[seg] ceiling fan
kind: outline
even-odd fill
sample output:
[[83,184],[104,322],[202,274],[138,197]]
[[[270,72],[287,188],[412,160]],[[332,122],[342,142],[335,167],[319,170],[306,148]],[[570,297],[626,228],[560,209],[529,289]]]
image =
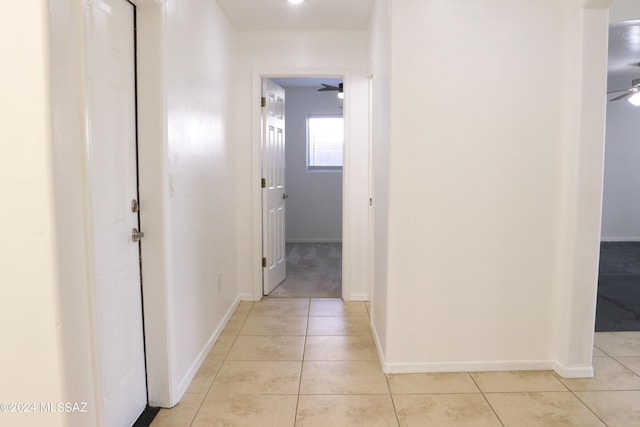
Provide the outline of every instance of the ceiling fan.
[[628,98],[629,102],[637,106],[640,106],[640,79],[634,79],[630,88],[626,89],[608,92],[608,95],[616,93],[625,92],[609,100],[611,102]]
[[339,85],[337,86],[321,83],[321,88],[316,91],[322,92],[327,91],[338,91],[338,97],[342,99],[344,96],[343,87],[343,83],[339,83]]

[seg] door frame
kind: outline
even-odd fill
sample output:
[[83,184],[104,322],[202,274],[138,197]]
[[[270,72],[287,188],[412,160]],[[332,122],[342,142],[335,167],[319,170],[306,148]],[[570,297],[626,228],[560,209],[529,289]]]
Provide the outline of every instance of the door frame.
[[251,112],[252,124],[251,128],[252,178],[251,190],[252,196],[252,260],[255,260],[252,275],[252,296],[254,300],[260,300],[263,296],[263,270],[261,266],[263,229],[262,222],[262,190],[261,186],[262,170],[262,131],[261,127],[262,109],[259,102],[262,95],[262,79],[291,77],[295,78],[316,77],[341,77],[344,82],[345,101],[343,105],[344,127],[345,136],[344,145],[343,178],[342,182],[343,192],[342,225],[342,299],[348,302],[351,298],[351,286],[350,277],[352,256],[350,252],[352,247],[349,235],[346,231],[348,226],[350,218],[349,205],[350,195],[347,190],[348,184],[352,181],[349,150],[351,108],[349,103],[351,76],[353,72],[348,68],[310,69],[291,69],[274,68],[270,69],[254,69],[252,73],[251,88],[251,99],[255,101],[251,103]]
[[[282,190],[277,190],[277,182],[270,182],[269,174],[263,174],[261,179],[265,179],[266,186],[262,190],[261,198],[262,210],[262,254],[264,266],[262,270],[263,295],[268,295],[283,282],[286,277],[286,202],[285,197],[286,189],[285,177],[282,173]],[[265,156],[264,150],[270,143],[266,140],[267,129],[270,125],[268,122],[273,110],[270,110],[269,94],[271,90],[282,91],[283,107],[282,115],[284,124],[286,100],[285,89],[272,80],[268,78],[262,80],[262,88],[261,95],[265,102],[261,112],[261,157],[263,171],[269,155]],[[268,239],[270,235],[277,243],[279,237],[265,226],[269,221],[269,206],[274,192],[282,193],[282,198],[278,198],[278,202],[282,204],[284,215],[281,234],[282,239],[274,253],[267,249],[274,243]],[[286,156],[282,151],[282,165],[276,168],[280,170],[286,169]],[[286,131],[283,126],[283,140],[286,145]],[[274,263],[273,268],[269,265],[270,261]],[[271,189],[271,185],[275,184],[276,188]],[[281,257],[276,256],[282,250]],[[282,269],[282,276],[277,270]],[[276,223],[278,223],[278,215],[276,214]],[[269,286],[274,287],[268,291]],[[277,280],[272,276],[278,276]],[[280,277],[284,278],[280,282]]]
[[[138,171],[138,186],[140,209],[139,220],[144,226],[145,235],[143,256],[144,282],[142,286],[142,312],[143,316],[148,406],[171,407],[177,403],[177,397],[171,386],[170,341],[169,315],[171,299],[168,278],[170,274],[169,265],[166,261],[171,247],[168,230],[168,174],[166,165],[167,153],[166,98],[162,71],[163,63],[162,59],[164,24],[163,4],[155,0],[125,0],[134,5],[136,24],[135,40],[136,46],[136,88]],[[97,364],[97,343],[92,332],[93,372],[97,405],[100,401]],[[85,212],[88,212],[89,189],[85,186]],[[86,112],[88,102],[84,97],[82,108]],[[90,316],[94,315],[94,307],[90,303]],[[85,180],[88,173],[85,160]],[[88,250],[92,252],[92,247],[88,241]],[[89,265],[89,278],[93,274]],[[145,79],[138,79],[139,75],[144,75]],[[89,288],[90,299],[93,295]]]
[[[155,0],[125,0],[134,5],[136,24],[135,36],[136,60],[138,179],[139,202],[141,206],[140,221],[147,235],[144,240],[144,282],[142,286],[144,335],[146,353],[147,393],[149,406],[172,407],[177,401],[171,387],[171,378],[168,315],[170,300],[168,285],[169,270],[166,260],[169,247],[167,225],[168,197],[165,161],[167,148],[165,94],[162,71],[162,49],[164,13],[162,3]],[[97,367],[94,365],[93,373],[97,405],[100,401]],[[97,363],[97,348],[95,339],[92,335],[93,364]],[[85,212],[89,212],[87,203],[89,189],[85,187]],[[86,112],[87,102],[86,97],[82,101],[82,109]],[[90,315],[93,316],[93,307],[90,303]],[[87,250],[92,251],[92,247],[88,241]],[[145,79],[138,79],[139,75],[145,75]],[[85,180],[89,172],[85,167]],[[88,274],[92,277],[90,264]],[[93,298],[91,289],[88,294]]]
[[137,76],[144,75],[144,79],[137,80],[138,140],[138,182],[140,197],[140,220],[145,232],[143,260],[144,264],[143,303],[143,313],[146,353],[148,402],[149,406],[171,407],[178,403],[176,392],[171,386],[172,380],[169,318],[171,309],[172,292],[169,285],[170,269],[171,246],[169,229],[168,143],[166,97],[163,72],[164,4],[157,0],[129,0],[136,5],[136,22]]
[[[59,292],[59,324],[57,328],[62,344],[67,396],[85,400],[96,410],[87,418],[82,415],[82,425],[97,425],[101,411],[96,349],[92,316],[91,247],[89,237],[86,134],[86,111],[84,37],[84,1],[50,0],[49,15],[49,73],[56,82],[50,89],[50,109],[53,128],[53,181],[57,243]],[[143,209],[140,220],[147,233],[144,242],[145,281],[143,291],[147,371],[148,401],[151,406],[171,407],[177,403],[176,391],[172,391],[168,321],[170,314],[171,295],[167,279],[166,249],[171,246],[167,239],[168,192],[166,174],[167,153],[166,98],[162,67],[164,6],[161,0],[128,0],[136,6],[137,73],[146,77],[137,81],[139,187]]]

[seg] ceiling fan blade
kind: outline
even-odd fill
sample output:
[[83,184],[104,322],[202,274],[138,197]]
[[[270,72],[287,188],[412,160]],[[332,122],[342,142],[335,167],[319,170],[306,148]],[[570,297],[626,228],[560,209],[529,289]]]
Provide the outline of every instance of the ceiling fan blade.
[[337,91],[338,89],[338,87],[322,83],[321,84],[323,87],[317,90],[318,91]]
[[611,102],[624,99],[628,97],[637,92],[637,90],[630,90],[623,94],[609,100],[609,102]]
[[608,95],[611,94],[623,92],[627,92],[633,90],[633,88],[629,88],[631,89],[627,89],[611,91],[607,92]]

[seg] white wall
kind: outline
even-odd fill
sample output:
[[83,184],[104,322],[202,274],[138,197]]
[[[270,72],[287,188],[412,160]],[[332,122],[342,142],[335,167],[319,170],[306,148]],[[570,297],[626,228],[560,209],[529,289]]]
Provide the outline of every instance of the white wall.
[[[174,403],[181,397],[206,354],[237,297],[237,288],[234,203],[235,177],[234,139],[232,116],[232,31],[226,17],[215,2],[204,0],[166,0],[164,61],[167,115],[169,200],[170,282],[170,306],[169,310],[173,385],[175,389]],[[218,283],[218,271],[221,275],[220,287]]]
[[[618,101],[611,103],[607,103],[607,113],[602,221],[601,240],[606,241],[640,241],[640,109],[625,101]],[[610,12],[610,22],[614,22],[640,19],[640,4],[634,0],[614,0]],[[614,72],[609,74],[608,90],[628,87],[631,83],[628,75],[622,75]]]
[[[444,363],[456,361],[518,361],[551,359],[546,342],[552,320],[544,314],[552,293],[555,231],[558,170],[557,143],[562,140],[561,110],[555,99],[563,81],[558,77],[563,52],[556,40],[563,38],[561,10],[549,1],[518,6],[499,1],[460,5],[413,1],[392,6],[392,125],[389,224],[389,363]],[[521,90],[522,79],[527,80],[527,101],[514,108],[512,95]],[[411,79],[412,70],[421,70],[421,79]],[[465,89],[451,93],[451,86]],[[445,34],[457,35],[443,40]]]
[[354,31],[275,32],[263,31],[239,31],[236,38],[237,60],[235,94],[237,100],[236,119],[237,198],[236,211],[238,223],[238,282],[242,287],[239,293],[255,298],[262,296],[261,283],[260,184],[260,106],[260,77],[313,76],[345,76],[345,159],[343,195],[343,294],[346,299],[369,299],[369,293],[367,284],[368,200],[368,82],[367,33]]
[[95,373],[90,310],[89,255],[86,248],[85,234],[88,226],[88,218],[85,214],[84,128],[83,113],[83,74],[82,16],[84,9],[80,3],[63,0],[51,0],[50,5],[50,51],[52,91],[51,108],[53,124],[54,175],[56,210],[56,227],[58,236],[65,236],[57,239],[61,313],[60,329],[63,339],[64,386],[67,401],[88,401],[89,409],[87,414],[70,414],[68,426],[95,426],[101,410],[97,404]]
[[[625,101],[619,101],[607,104],[607,116],[604,188],[603,198],[602,241],[640,241],[640,109]],[[619,87],[629,86],[629,81],[621,82]]]
[[60,304],[60,282],[58,277],[53,178],[52,126],[50,112],[50,100],[48,28],[48,2],[19,2],[0,16],[0,49],[3,53],[2,78],[0,82],[0,130],[3,152],[0,161],[0,177],[4,183],[1,191],[0,230],[2,237],[0,245],[0,313],[2,337],[0,394],[2,402],[37,402],[36,413],[0,413],[0,424],[18,426],[48,425],[55,426],[66,426],[67,416],[40,412],[39,402],[64,401],[65,396]]
[[[374,318],[387,371],[507,369],[556,369],[566,375],[589,375],[596,281],[584,275],[577,291],[573,276],[566,278],[564,270],[573,268],[574,239],[560,231],[575,228],[580,219],[565,214],[583,201],[578,184],[563,194],[565,186],[578,166],[564,163],[568,151],[582,143],[571,130],[581,128],[580,116],[574,116],[581,96],[572,90],[582,65],[573,61],[583,39],[574,37],[580,30],[582,11],[579,6],[550,0],[516,2],[497,0],[475,4],[456,0],[447,2],[414,0],[391,4],[391,123],[388,190],[388,258],[386,278],[375,278],[374,308],[379,287],[386,288],[386,316],[374,312]],[[556,341],[557,329],[568,325],[563,336],[572,346],[567,357]],[[579,314],[561,295],[581,291]],[[590,240],[600,232],[597,222],[579,231]],[[598,169],[590,171],[596,182],[587,193],[599,195]],[[592,120],[597,140],[598,109]],[[604,56],[588,66],[603,67]],[[586,96],[585,106],[590,107],[592,98]],[[566,265],[557,262],[566,258],[572,260]],[[523,94],[520,103],[512,95]],[[604,80],[594,88],[604,88]]]
[[308,171],[306,165],[306,118],[311,115],[327,115],[342,116],[342,111],[340,101],[334,92],[317,92],[317,88],[286,87],[286,118],[285,122],[286,140],[285,156],[286,160],[285,179],[286,193],[290,196],[287,200],[286,223],[286,241],[291,242],[309,242],[342,241],[342,171]]
[[[231,27],[215,2],[200,0],[157,2],[153,0],[137,0],[138,9],[139,121],[139,152],[142,225],[146,235],[142,249],[149,393],[151,405],[172,406],[178,402],[237,302],[236,264],[234,243],[236,224],[232,211],[219,206],[234,206],[234,178],[232,98],[228,89],[231,85]],[[63,340],[62,363],[65,368],[63,389],[66,399],[58,398],[48,400],[89,401],[91,409],[88,415],[71,417],[68,425],[89,426],[100,424],[96,402],[99,398],[94,379],[96,358],[92,345],[90,280],[86,248],[83,98],[82,79],[82,4],[71,0],[51,0],[51,78],[54,83],[52,90],[57,232],[62,238],[58,239],[60,290],[55,296],[61,303],[60,332]]]
[[373,277],[371,302],[372,308],[372,317],[371,321],[375,336],[378,341],[379,354],[383,363],[386,356],[387,342],[388,270],[388,253],[387,249],[388,241],[389,169],[390,135],[390,67],[390,0],[376,0],[371,19],[371,38],[370,43],[372,71],[373,76],[372,95],[373,193],[373,260],[372,273]]

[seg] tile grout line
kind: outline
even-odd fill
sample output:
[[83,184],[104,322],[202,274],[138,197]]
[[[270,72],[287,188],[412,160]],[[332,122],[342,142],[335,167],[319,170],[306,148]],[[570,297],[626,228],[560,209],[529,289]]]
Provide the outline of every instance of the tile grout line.
[[[574,390],[573,390],[566,384],[562,381],[563,377],[560,376],[557,372],[553,371],[552,372],[553,374],[558,381],[564,386],[566,390],[574,396],[580,403],[600,421],[602,422],[604,426],[608,426],[608,424],[603,420],[577,395],[576,394]],[[595,371],[594,373],[594,378],[595,376]],[[606,356],[609,357],[611,356]]]
[[302,358],[300,368],[300,376],[298,384],[298,388],[297,393],[295,410],[294,412],[293,427],[297,424],[297,419],[299,406],[302,377],[305,357],[306,349],[306,344],[309,325],[309,321],[311,304],[311,299],[308,299],[308,306],[306,320],[307,318],[304,337],[303,341],[303,345]]
[[473,382],[482,396],[485,401],[489,406],[492,412],[493,412],[497,419],[500,424],[504,427],[505,427],[505,425],[503,421],[500,417],[495,409],[491,404],[488,399],[481,387],[478,384],[476,380],[471,373],[472,372],[467,372],[467,374]]
[[[639,369],[637,373],[634,369],[632,369],[617,359],[612,357],[612,358],[626,369],[627,369],[632,372],[638,377],[640,378],[640,371]],[[620,357],[639,357],[640,359],[640,356],[617,356]],[[640,388],[638,389],[639,391],[640,389]]]
[[594,417],[595,417],[602,422],[604,426],[608,426],[608,424],[595,413],[589,406],[572,390],[569,390],[574,397],[591,413],[592,413]]
[[[391,390],[391,388],[389,382],[389,375],[383,372],[387,385],[389,392],[389,394],[394,412],[398,426],[400,426],[400,421],[397,408],[395,402],[394,395]],[[378,363],[380,362],[378,357]]]
[[[611,357],[613,356],[610,355],[595,344],[594,343],[593,347],[598,349],[598,350],[606,355],[606,356]],[[598,356],[593,356],[592,354],[592,358],[595,357],[600,357]]]
[[[383,373],[389,394],[393,409],[396,420],[398,426],[400,426],[400,421],[398,412],[395,401],[394,395],[391,389],[389,381],[389,375],[383,371]],[[371,320],[370,313],[365,302],[365,308],[367,311],[367,316],[370,324]],[[380,366],[380,358],[376,350],[376,360]],[[380,367],[381,371],[382,369],[381,365]]]
[[635,356],[619,356],[613,357],[615,356],[609,356],[613,361],[622,367],[626,370],[634,374],[636,377],[640,377],[640,374],[631,369],[624,364],[615,357],[637,357]]
[[[210,384],[191,421],[188,427],[192,427],[204,403],[208,396],[215,381],[226,361],[231,349],[235,343],[239,335],[241,330],[249,316],[249,313],[253,307],[253,301],[251,306],[245,315],[244,313],[244,318],[240,327],[234,337],[233,341],[226,352],[223,359],[220,364]],[[237,313],[236,312],[234,312],[232,315]],[[212,348],[210,351],[213,350],[213,345]]]
[[[253,302],[250,308],[243,314],[241,323],[237,331],[232,334],[233,339],[226,350],[218,368],[215,372],[206,392],[197,394],[203,394],[202,399],[195,409],[194,415],[192,415],[188,425],[193,427],[204,405],[204,403],[211,393],[212,387],[220,373],[224,365],[229,362],[230,351],[237,342],[240,336],[240,332],[248,319],[253,308]],[[570,393],[597,419],[601,422],[603,426],[609,426],[606,422],[592,410],[592,408],[580,398],[577,393],[601,393],[633,391],[640,391],[640,388],[622,389],[613,389],[598,390],[600,389],[572,390],[568,385],[563,382],[561,377],[554,371],[553,373],[557,381],[561,383],[564,389],[563,391],[555,390],[549,390],[555,393]],[[296,402],[294,420],[294,427],[297,421],[297,416],[299,408],[299,402],[301,395],[302,369],[307,356],[306,351],[306,345],[309,337],[315,337],[309,334],[310,320],[312,316],[310,312],[311,302],[309,298],[306,316],[299,316],[306,318],[305,330],[304,335],[297,335],[303,337],[302,358],[300,369],[300,375],[296,397]],[[471,372],[467,372],[480,393],[489,406],[501,425],[504,427],[505,425],[489,401],[487,396],[490,395],[504,393],[514,393],[509,391],[499,392],[484,392],[480,387]],[[390,386],[389,375],[383,372],[387,386],[387,392],[381,395],[389,395],[391,399],[392,405],[398,425],[400,424],[399,417],[395,402],[396,395],[393,394]],[[640,375],[620,361],[615,357],[626,357],[624,356],[612,356],[598,348],[605,356],[593,356],[595,357],[607,357],[613,360],[615,364],[632,373],[634,377]],[[348,337],[353,335],[347,334],[342,334],[338,335],[319,335],[317,336],[333,337],[344,336]],[[324,395],[333,396],[333,393],[311,393],[314,395]],[[333,316],[346,318],[350,317],[345,314]],[[362,360],[358,359],[356,360],[344,360],[344,362],[356,362]],[[260,393],[260,395],[272,395],[269,393]],[[255,335],[264,337],[266,335]],[[414,393],[420,395],[425,393]],[[441,394],[439,393],[428,393],[431,394]],[[322,361],[331,361],[329,360],[319,360]],[[376,358],[379,363],[379,357]],[[519,393],[528,393],[523,391]]]

